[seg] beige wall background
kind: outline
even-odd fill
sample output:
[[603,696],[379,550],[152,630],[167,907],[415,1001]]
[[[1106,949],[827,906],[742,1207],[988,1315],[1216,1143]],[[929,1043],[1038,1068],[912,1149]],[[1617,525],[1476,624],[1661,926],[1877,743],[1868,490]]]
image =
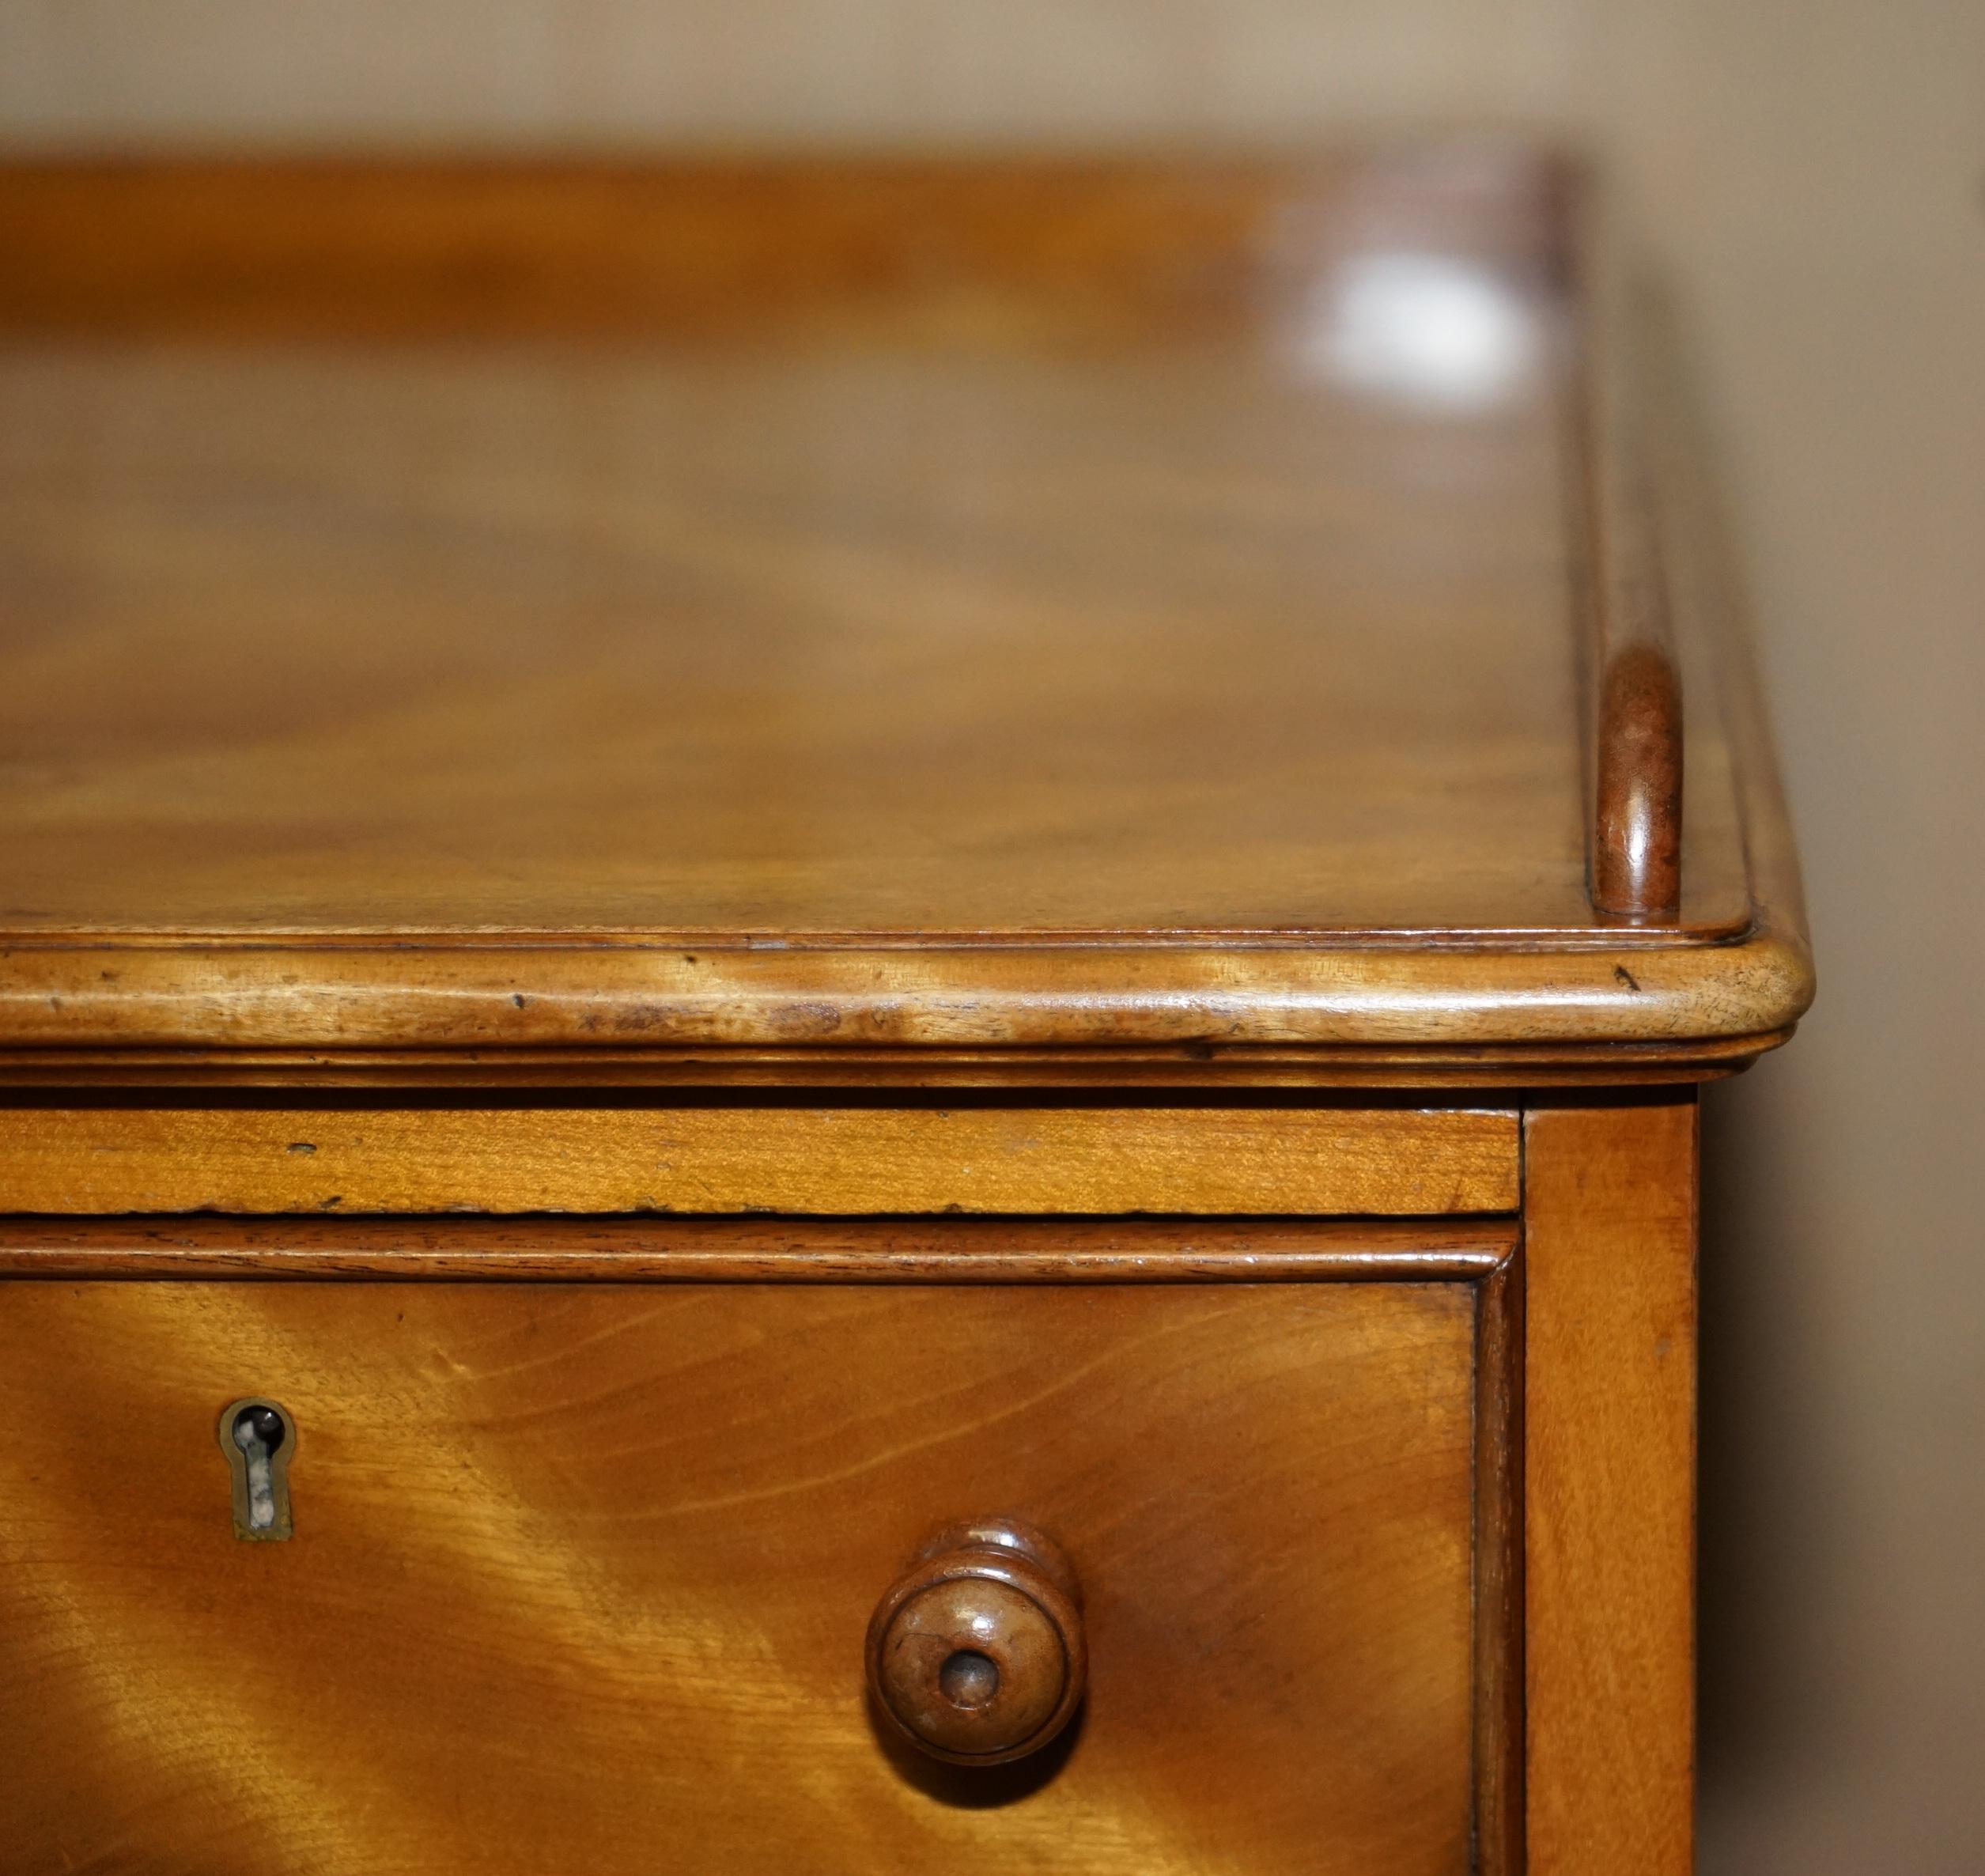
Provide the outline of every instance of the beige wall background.
[[977,143],[1311,138],[1370,123],[1461,119],[1567,128],[1606,150],[1642,201],[1710,387],[1809,868],[1822,1001],[1794,1049],[1708,1098],[1703,1625],[1704,1870],[1756,1876],[1968,1876],[1985,1866],[1985,1213],[1979,837],[1985,686],[1985,0],[0,0],[0,144],[34,148],[694,142]]

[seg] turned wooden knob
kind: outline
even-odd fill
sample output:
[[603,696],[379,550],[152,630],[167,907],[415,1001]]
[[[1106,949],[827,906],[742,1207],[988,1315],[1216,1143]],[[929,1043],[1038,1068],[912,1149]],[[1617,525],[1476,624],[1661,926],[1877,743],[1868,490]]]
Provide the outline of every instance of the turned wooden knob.
[[881,1600],[869,1626],[867,1644],[868,1682],[880,1711],[912,1743],[935,1757],[958,1764],[994,1764],[1020,1757],[1044,1746],[1064,1729],[1081,1699],[1087,1667],[1079,1584],[1066,1558],[1045,1535],[1015,1520],[999,1519],[953,1523],[928,1539]]

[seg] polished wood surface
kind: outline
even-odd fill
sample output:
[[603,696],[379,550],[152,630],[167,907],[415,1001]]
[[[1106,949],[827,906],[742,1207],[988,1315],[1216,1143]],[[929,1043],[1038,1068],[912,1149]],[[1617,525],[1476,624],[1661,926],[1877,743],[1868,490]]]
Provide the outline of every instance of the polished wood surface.
[[[172,1867],[216,1876],[652,1870],[660,1866],[916,1875],[966,1866],[1117,1876],[1236,1868],[1309,1876],[1459,1876],[1472,1854],[1475,1283],[905,1287],[13,1283],[0,1315],[0,1464],[9,1562],[0,1575],[0,1750],[22,1776],[0,1780],[0,1836],[19,1867]],[[1080,1574],[1091,1667],[1079,1722],[1045,1751],[998,1771],[945,1768],[879,1734],[864,1697],[863,1636],[878,1594],[937,1523],[996,1506],[1053,1533]],[[293,1537],[237,1542],[215,1414],[251,1390],[293,1416]]]
[[[565,159],[12,161],[0,198],[0,329],[36,335],[229,339],[690,339],[708,342],[801,329],[828,338],[884,332],[893,340],[1103,343],[1244,323],[1312,260],[1313,227],[1275,225],[1284,204],[1313,219],[1355,180],[1353,161],[1263,157],[1045,157],[1016,153],[996,161],[840,154],[828,161],[716,155],[630,161]],[[1512,165],[1507,154],[1431,191],[1402,165],[1385,191],[1389,213],[1408,225],[1495,241],[1548,240],[1544,166]]]
[[[1671,1064],[1780,1039],[1811,992],[1802,932],[1758,913],[1714,671],[1679,652],[1691,708],[1680,906],[1672,926],[1619,929],[1592,907],[1573,510],[1584,394],[1557,349],[1566,178],[1526,159],[1447,153],[1359,162],[464,168],[18,168],[0,175],[7,342],[0,355],[0,577],[15,599],[0,728],[16,758],[0,783],[0,1043],[23,1052],[179,1050],[191,1076],[262,1051],[431,1050],[467,1067],[492,1050],[1195,1047],[1566,1050],[1636,1043]],[[1372,367],[1357,324],[1401,251],[1420,253],[1508,340],[1504,376],[1458,401]],[[575,310],[596,287],[610,343]]]
[[1324,1106],[1087,1103],[1062,1106],[657,1105],[596,1101],[577,1104],[260,1106],[0,1106],[0,1209],[23,1212],[788,1212],[832,1214],[928,1212],[1428,1214],[1514,1210],[1519,1200],[1518,1118],[1513,1110]]
[[1531,1876],[1631,1871],[1637,1876],[1687,1876],[1693,1864],[1696,1168],[1697,1108],[1692,1099],[1654,1104],[1539,1110],[1526,1118],[1525,1489],[1529,1864]]
[[[1684,1876],[1691,1859],[1696,1104],[1682,1082],[1733,1071],[1790,1034],[1813,985],[1795,853],[1683,400],[1571,168],[1478,143],[1350,158],[0,165],[0,1864],[251,1872],[834,1871]],[[1409,335],[1494,339],[1458,380]]]

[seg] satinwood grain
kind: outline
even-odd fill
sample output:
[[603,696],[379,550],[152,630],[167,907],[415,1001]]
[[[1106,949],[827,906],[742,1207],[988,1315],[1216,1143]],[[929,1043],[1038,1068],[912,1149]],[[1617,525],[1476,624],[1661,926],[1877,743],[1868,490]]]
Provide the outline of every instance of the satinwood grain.
[[614,1105],[0,1107],[0,1208],[28,1212],[792,1212],[828,1214],[933,1212],[1400,1214],[1511,1211],[1518,1199],[1518,1117],[1512,1110],[1359,1107],[1089,1105],[1063,1106],[745,1106]]
[[[284,1284],[15,1283],[0,1314],[0,1484],[8,1508],[0,1621],[0,1836],[17,1866],[196,1868],[205,1876],[390,1876],[690,1869],[911,1876],[967,1867],[1105,1876],[1245,1869],[1263,1876],[1460,1876],[1471,1856],[1474,1284],[1206,1284],[1174,1288]],[[996,1508],[1053,1533],[1081,1575],[1090,1666],[1084,1709],[1061,1742],[1006,1771],[958,1771],[889,1750],[864,1707],[863,1633],[877,1600],[934,1526]],[[281,1403],[298,1429],[286,1542],[237,1542],[214,1414],[247,1392]]]
[[[174,1061],[189,1078],[301,1053],[319,1073],[403,1049],[473,1075],[487,1052],[703,1051],[689,1072],[715,1078],[781,1050],[872,1051],[879,1078],[926,1052],[1144,1049],[1289,1048],[1338,1071],[1367,1050],[1553,1068],[1596,1048],[1641,1049],[1649,1073],[1740,1059],[1782,1038],[1811,993],[1802,931],[1750,876],[1742,803],[1711,664],[1677,645],[1691,707],[1674,922],[1624,929],[1594,911],[1577,645],[1592,603],[1573,527],[1593,411],[1556,334],[1585,311],[1563,289],[1576,192],[1562,165],[1477,149],[1326,161],[17,167],[0,173],[0,581],[22,599],[1,708],[0,1045],[36,1072]],[[1460,403],[1363,369],[1348,323],[1402,251],[1439,264],[1508,323],[1510,373]]]
[[[1692,1855],[1696,1105],[1689,1092],[1543,1090],[1728,1073],[1790,1035],[1813,989],[1795,853],[1684,390],[1570,165],[1478,143],[1345,158],[0,164],[0,1865],[251,1876],[1010,1870],[1049,1876],[1686,1876]],[[939,1750],[1028,1748],[1086,1655],[1088,1695],[1059,1737],[998,1770],[933,1764],[864,1700],[864,1630],[935,1530],[1007,1519],[1065,1547],[1082,1606],[933,1605],[925,1642],[992,1618],[1025,1708],[1010,1734],[937,1708],[939,1659],[875,1661],[877,1688]],[[285,1514],[245,1544],[221,1418],[251,1400],[293,1416]],[[1497,323],[1502,365],[1458,391],[1400,347],[1420,292]]]
[[1532,1876],[1686,1875],[1693,1867],[1693,1606],[1696,1393],[1696,1105],[1692,1097],[1655,1104],[1539,1110],[1526,1117],[1525,1221],[1525,1487],[1529,1868]]

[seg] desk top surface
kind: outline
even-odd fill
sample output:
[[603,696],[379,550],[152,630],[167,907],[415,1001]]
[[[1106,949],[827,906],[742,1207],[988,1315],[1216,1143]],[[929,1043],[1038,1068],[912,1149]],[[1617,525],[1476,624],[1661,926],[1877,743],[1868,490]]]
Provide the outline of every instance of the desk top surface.
[[[1683,637],[1692,710],[1677,909],[1628,923],[1594,910],[1578,331],[1552,173],[1507,153],[1443,150],[1359,165],[690,165],[662,169],[20,169],[0,183],[0,584],[7,683],[0,693],[0,1044],[32,1047],[322,1048],[1609,1042],[1760,1034],[1796,1016],[1803,955],[1764,957],[1742,778],[1706,650]],[[1575,986],[1530,980],[1540,957],[1569,960]]]

